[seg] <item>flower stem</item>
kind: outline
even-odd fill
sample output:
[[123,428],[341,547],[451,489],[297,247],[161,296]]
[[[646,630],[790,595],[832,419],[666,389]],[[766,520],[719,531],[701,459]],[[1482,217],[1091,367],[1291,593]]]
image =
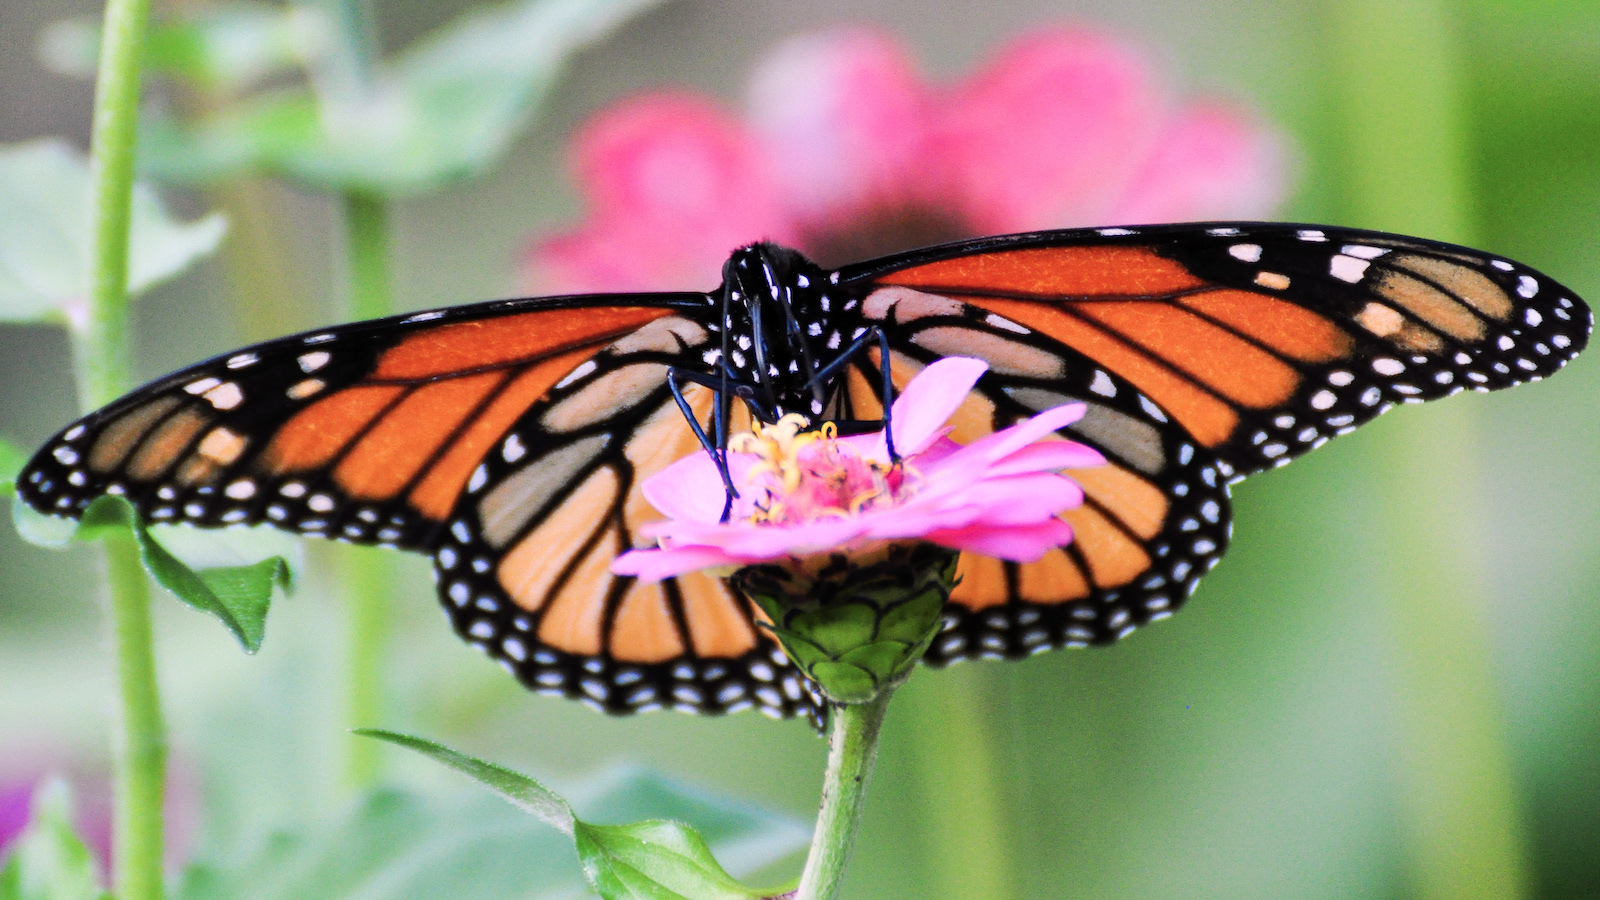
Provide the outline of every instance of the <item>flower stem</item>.
[[[347,661],[347,716],[351,728],[373,728],[381,722],[382,702],[381,653],[386,629],[388,588],[387,565],[381,550],[351,547],[342,554],[343,575],[349,607]],[[385,198],[352,190],[343,196],[347,229],[350,317],[357,320],[379,318],[392,313],[388,218]],[[379,766],[378,743],[357,735],[350,735],[346,769],[348,781],[358,789],[373,785]]]
[[863,704],[837,704],[831,707],[830,749],[824,783],[822,803],[809,852],[795,900],[831,900],[837,896],[858,829],[867,786],[875,760],[881,726],[893,689],[881,692],[875,699]]
[[[1450,401],[1422,415],[1376,427],[1387,436],[1376,480],[1386,515],[1377,518],[1389,596],[1384,607],[1394,646],[1399,790],[1413,896],[1424,898],[1519,898],[1532,893],[1525,834],[1498,692],[1476,538],[1488,532],[1481,509],[1479,429],[1475,408],[1463,401]],[[1338,53],[1336,73],[1347,122],[1348,197],[1355,224],[1468,243],[1474,230],[1469,107],[1463,100],[1461,45],[1454,36],[1457,12],[1451,0],[1340,0],[1328,36]]]
[[[80,404],[86,412],[110,402],[127,390],[132,382],[127,332],[127,292],[134,162],[143,41],[149,14],[149,0],[107,0],[95,94],[91,147],[91,224],[89,246],[89,306],[83,321],[73,323],[73,346]],[[105,557],[119,692],[115,729],[115,895],[122,900],[158,900],[162,897],[163,816],[166,746],[155,667],[148,584],[133,537],[124,533],[106,538]]]
[[119,688],[119,702],[115,748],[116,760],[114,858],[116,869],[116,897],[131,900],[158,900],[162,897],[163,825],[163,800],[167,749],[156,677],[148,581],[133,536],[124,532],[106,539],[106,554]]
[[995,715],[984,694],[988,670],[977,666],[961,666],[940,672],[938,678],[924,676],[907,685],[898,715],[910,743],[910,757],[920,783],[923,810],[917,818],[926,848],[926,896],[982,900],[1000,900],[1013,894],[1012,868],[993,728]]
[[343,198],[347,231],[349,276],[349,315],[356,320],[379,318],[391,314],[393,309],[390,267],[388,209],[386,198],[372,193],[353,190],[345,193]]

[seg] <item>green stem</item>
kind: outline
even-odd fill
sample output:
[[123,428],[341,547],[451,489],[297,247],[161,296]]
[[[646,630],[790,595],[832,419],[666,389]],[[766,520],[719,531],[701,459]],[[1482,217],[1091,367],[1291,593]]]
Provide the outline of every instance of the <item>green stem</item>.
[[[383,551],[349,547],[343,556],[343,571],[349,610],[347,659],[348,721],[352,728],[369,728],[381,724],[382,700],[381,667],[389,583]],[[357,320],[380,318],[392,312],[387,204],[382,197],[353,190],[343,195],[347,227],[350,317]],[[352,734],[348,745],[347,776],[352,785],[361,789],[375,783],[380,759],[376,742]]]
[[[1467,401],[1449,401],[1441,407],[1377,427],[1384,440],[1376,480],[1382,503],[1378,538],[1390,596],[1384,607],[1394,645],[1399,787],[1413,881],[1409,894],[1422,898],[1515,898],[1528,895],[1530,883],[1504,720],[1499,704],[1475,537],[1486,532],[1481,508],[1477,410]],[[1337,50],[1338,94],[1345,108],[1349,196],[1353,223],[1466,243],[1474,238],[1469,134],[1451,0],[1341,0],[1329,36]]]
[[[347,669],[347,720],[351,728],[372,728],[382,724],[382,649],[387,629],[386,601],[388,585],[386,551],[364,547],[344,547],[340,556],[342,577],[349,605],[346,661]],[[353,734],[347,746],[346,778],[356,788],[370,787],[376,782],[380,760],[378,742]]]
[[[92,210],[89,249],[89,307],[82,321],[74,323],[73,344],[80,403],[86,412],[108,403],[128,390],[132,382],[127,319],[128,261],[141,57],[149,12],[149,0],[107,0],[95,95],[91,147]],[[155,668],[148,583],[132,535],[109,536],[105,551],[119,694],[115,728],[115,895],[122,900],[158,900],[162,897],[163,816],[166,746]]]
[[901,696],[899,711],[903,730],[909,733],[909,752],[920,782],[921,812],[917,820],[927,851],[926,896],[981,900],[1001,900],[1012,895],[1013,883],[992,726],[994,715],[991,705],[984,702],[985,669],[977,666],[962,666],[908,683]]
[[94,104],[91,149],[92,208],[89,259],[89,307],[85,318],[75,330],[80,403],[85,410],[97,408],[120,396],[132,381],[127,334],[127,293],[129,244],[141,54],[150,0],[107,0]]
[[107,537],[105,549],[111,600],[120,699],[115,742],[116,769],[114,850],[116,897],[131,900],[158,900],[162,897],[163,825],[163,799],[167,748],[157,686],[148,582],[134,537],[125,533]]
[[350,287],[349,304],[350,317],[358,321],[391,315],[393,309],[390,268],[388,212],[387,201],[381,196],[359,191],[349,191],[343,197],[347,230]]
[[796,900],[831,900],[837,896],[859,826],[867,786],[875,760],[881,726],[893,691],[887,689],[869,703],[831,706],[830,749],[824,783],[822,803],[815,829],[811,849],[795,896]]

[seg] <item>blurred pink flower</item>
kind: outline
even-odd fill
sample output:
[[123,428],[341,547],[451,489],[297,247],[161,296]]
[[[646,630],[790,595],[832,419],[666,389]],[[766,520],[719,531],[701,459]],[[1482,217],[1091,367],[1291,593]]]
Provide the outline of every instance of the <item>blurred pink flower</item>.
[[[23,832],[31,820],[33,798],[38,788],[54,777],[64,777],[71,786],[74,824],[78,835],[100,865],[103,875],[109,873],[113,841],[112,783],[105,774],[83,772],[79,766],[68,765],[64,770],[60,762],[44,762],[50,755],[36,752],[28,755],[36,761],[24,765],[8,759],[4,776],[0,778],[0,866],[4,862],[11,845]],[[192,769],[180,759],[170,764],[164,815],[167,835],[166,859],[170,869],[188,859],[193,849],[201,806],[197,779]]]
[[1036,32],[1008,44],[968,79],[948,86],[928,83],[898,40],[876,29],[852,28],[801,36],[769,53],[750,83],[748,116],[743,123],[706,98],[683,92],[661,91],[619,103],[587,122],[574,143],[572,159],[590,216],[576,228],[535,241],[526,258],[526,281],[538,292],[683,289],[714,284],[729,250],[762,238],[792,245],[828,266],[957,238],[1051,228],[1266,216],[1282,197],[1285,181],[1278,135],[1231,107],[1211,100],[1178,104],[1164,94],[1150,64],[1133,48],[1093,32],[1064,28]]
[[1047,438],[1084,415],[1084,403],[1062,405],[964,446],[948,439],[946,424],[988,365],[980,360],[950,356],[931,364],[909,383],[892,405],[893,439],[901,463],[891,463],[884,431],[838,439],[819,431],[801,432],[805,420],[793,415],[732,443],[727,463],[740,492],[727,523],[721,521],[725,497],[720,472],[708,454],[697,453],[674,464],[643,483],[644,497],[668,519],[645,526],[661,547],[627,552],[612,563],[613,571],[653,581],[702,568],[725,567],[839,551],[858,553],[899,541],[923,541],[1003,559],[1027,562],[1072,540],[1071,528],[1056,516],[1082,503],[1082,490],[1059,470],[1105,464],[1101,454],[1080,444]]

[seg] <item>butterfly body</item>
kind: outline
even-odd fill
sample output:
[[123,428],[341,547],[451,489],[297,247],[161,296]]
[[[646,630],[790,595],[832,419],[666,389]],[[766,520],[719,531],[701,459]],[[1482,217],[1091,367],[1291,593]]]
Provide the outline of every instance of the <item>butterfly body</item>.
[[716,291],[506,300],[350,325],[246,348],[157,381],[62,431],[40,451],[19,479],[19,496],[41,511],[74,517],[101,493],[126,495],[147,519],[212,527],[263,522],[307,534],[431,553],[442,602],[460,635],[513,670],[529,686],[615,712],[665,707],[716,713],[754,706],[774,715],[817,714],[818,703],[772,641],[751,603],[703,573],[647,585],[609,573],[610,559],[643,541],[642,526],[656,516],[638,489],[651,473],[749,426],[790,412],[848,423],[880,422],[887,394],[939,356],[979,356],[990,368],[951,423],[963,443],[1060,403],[1085,403],[1087,414],[1060,435],[1096,447],[1109,464],[1066,473],[1085,487],[1085,506],[1065,514],[1075,540],[1031,564],[963,556],[962,579],[927,658],[934,663],[1109,642],[1176,609],[1224,551],[1230,535],[1228,482],[1293,459],[1398,404],[1545,378],[1583,348],[1592,322],[1587,307],[1561,285],[1519,264],[1466,248],[1372,232],[1295,225],[1215,223],[1030,233],[928,248],[828,271],[789,249],[759,243],[734,252]]

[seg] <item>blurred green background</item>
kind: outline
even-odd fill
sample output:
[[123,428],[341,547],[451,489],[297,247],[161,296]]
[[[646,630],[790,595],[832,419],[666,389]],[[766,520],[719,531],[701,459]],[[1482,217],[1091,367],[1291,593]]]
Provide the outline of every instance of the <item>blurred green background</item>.
[[[1181,614],[1116,646],[920,673],[896,700],[846,897],[873,898],[1600,896],[1600,403],[1600,358],[1593,351],[1550,382],[1403,409],[1299,462],[1237,487],[1234,549]],[[643,88],[677,83],[737,102],[750,67],[779,38],[842,21],[876,21],[904,35],[932,72],[957,76],[1005,39],[1039,24],[1067,21],[1108,28],[1151,49],[1177,91],[1234,98],[1285,130],[1296,146],[1296,190],[1283,218],[1409,231],[1473,244],[1534,266],[1593,299],[1600,286],[1600,5],[1588,0],[1292,0],[1048,2],[673,0],[581,56],[531,134],[493,176],[394,207],[399,306],[409,309],[515,294],[515,258],[529,234],[580,216],[561,155],[573,127],[612,99]],[[744,714],[711,721],[664,713],[610,720],[567,701],[532,696],[449,633],[421,558],[397,558],[396,635],[388,651],[386,727],[419,733],[559,781],[621,758],[809,819],[826,749],[805,725]],[[304,590],[275,607],[263,653],[246,659],[220,628],[172,602],[158,603],[158,647],[178,770],[220,788],[212,815],[270,824],[340,804],[339,604],[318,586],[332,554],[309,546]],[[56,554],[24,545],[4,526],[0,544],[0,780],[62,759],[85,769],[103,764],[111,684],[89,553]],[[340,218],[332,202],[263,181],[249,190],[280,226],[279,269],[256,269],[259,285],[231,280],[223,257],[147,297],[137,309],[138,374],[146,378],[254,339],[338,319]],[[46,23],[99,9],[82,0],[29,0],[0,10],[0,142],[57,134],[86,142],[90,87],[41,70],[33,46]],[[0,435],[31,448],[75,414],[66,337],[51,327],[0,327]],[[384,45],[400,46],[467,7],[460,0],[375,0]],[[441,793],[475,790],[423,763],[385,753],[386,777]],[[269,315],[238,316],[228,294],[243,288],[279,298]],[[168,192],[178,207],[198,213],[209,200]]]

